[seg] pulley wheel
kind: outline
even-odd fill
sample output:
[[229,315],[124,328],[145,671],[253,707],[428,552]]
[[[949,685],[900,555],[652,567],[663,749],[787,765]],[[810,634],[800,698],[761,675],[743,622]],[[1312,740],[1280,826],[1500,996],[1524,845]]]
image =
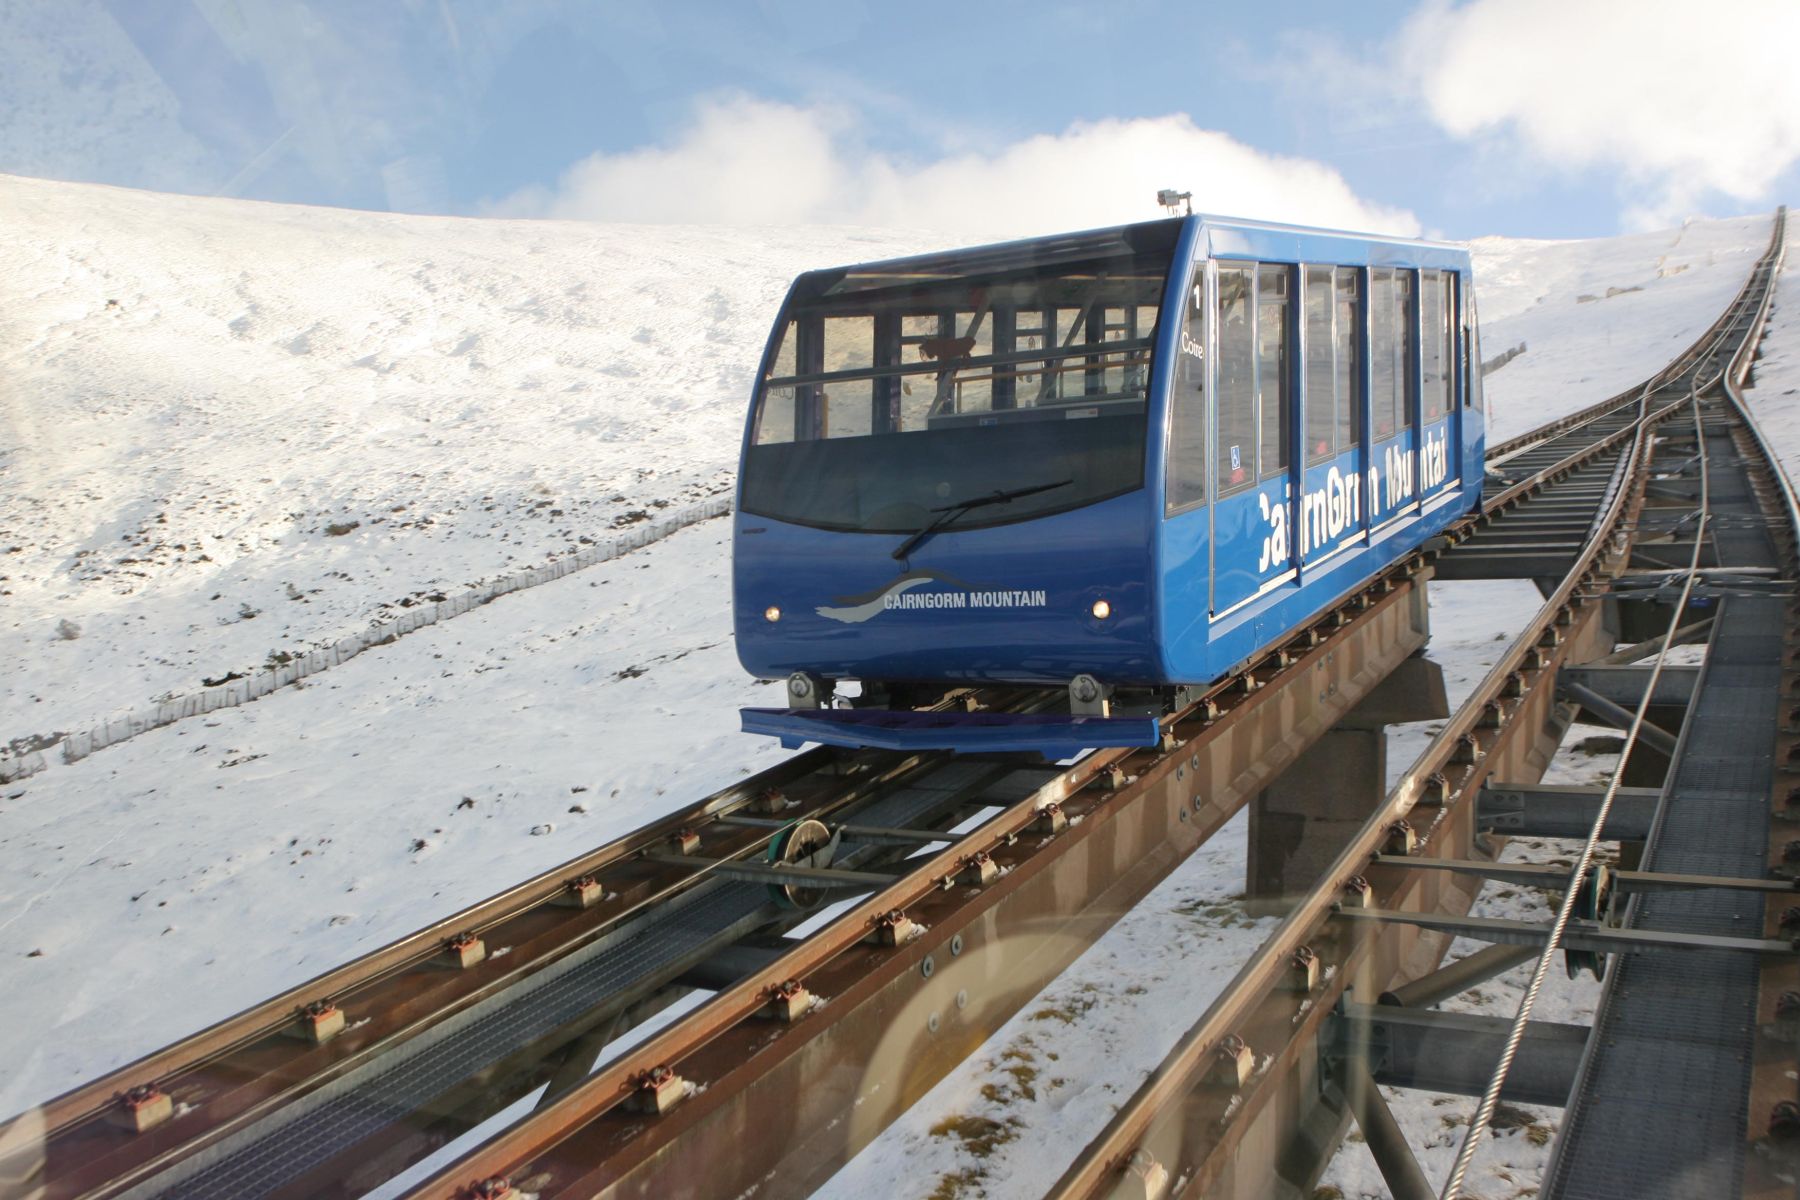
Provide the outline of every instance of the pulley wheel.
[[[784,829],[770,842],[766,859],[773,864],[819,867],[829,866],[835,854],[839,839],[825,824],[815,819],[807,818],[798,821]],[[779,903],[789,907],[809,909],[817,906],[824,897],[826,889],[812,885],[779,883],[768,885],[772,897]]]

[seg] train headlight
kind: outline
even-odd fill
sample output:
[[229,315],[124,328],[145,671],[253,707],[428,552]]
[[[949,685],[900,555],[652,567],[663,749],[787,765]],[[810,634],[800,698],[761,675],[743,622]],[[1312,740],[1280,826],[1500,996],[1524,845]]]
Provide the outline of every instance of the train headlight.
[[772,605],[765,609],[764,615],[766,621],[771,623],[778,622],[781,618],[781,611],[778,606]]
[[1110,617],[1112,609],[1109,602],[1105,599],[1099,599],[1094,602],[1091,608],[1092,615],[1097,619],[1104,620]]

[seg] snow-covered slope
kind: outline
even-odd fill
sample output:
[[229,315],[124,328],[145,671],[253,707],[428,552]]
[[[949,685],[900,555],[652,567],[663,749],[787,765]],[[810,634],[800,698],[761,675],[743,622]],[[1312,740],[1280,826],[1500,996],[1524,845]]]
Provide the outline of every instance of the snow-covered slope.
[[[173,197],[0,177],[0,544],[0,629],[0,740],[69,727],[361,626],[389,605],[561,555],[637,512],[727,486],[748,382],[781,289],[804,267],[927,249],[941,237],[838,229],[721,230],[407,218]],[[773,744],[735,734],[735,708],[767,697],[740,674],[729,641],[725,523],[714,522],[426,630],[258,703],[183,722],[0,789],[0,1112],[12,1112],[557,862],[775,759]],[[1486,355],[1526,339],[1530,349],[1488,378],[1502,428],[1520,428],[1612,393],[1709,324],[1765,239],[1767,222],[1751,220],[1597,243],[1480,245]],[[1231,892],[1208,855],[1169,886],[1206,905]],[[1212,935],[1188,917],[1128,937],[1198,948]],[[1154,1060],[1155,1037],[1120,1042],[1125,1078]],[[936,1145],[927,1120],[909,1154]],[[1644,290],[1583,302],[1611,285]]]
[[1800,478],[1800,265],[1794,234],[1789,234],[1787,260],[1778,281],[1762,351],[1753,363],[1745,397],[1759,426],[1774,446],[1790,479]]
[[1643,380],[1645,363],[1666,362],[1695,340],[1740,289],[1752,265],[1767,246],[1770,224],[1767,215],[1726,220],[1694,220],[1678,229],[1611,238],[1561,242],[1484,238],[1472,242],[1484,359],[1492,364],[1510,350],[1525,348],[1485,377],[1492,439],[1507,439],[1557,415],[1609,397]]
[[924,249],[921,236],[845,229],[709,229],[406,217],[173,196],[0,177],[0,471],[0,662],[0,741],[70,729],[330,641],[421,599],[568,553],[648,514],[729,488],[747,391],[775,305],[797,269]]

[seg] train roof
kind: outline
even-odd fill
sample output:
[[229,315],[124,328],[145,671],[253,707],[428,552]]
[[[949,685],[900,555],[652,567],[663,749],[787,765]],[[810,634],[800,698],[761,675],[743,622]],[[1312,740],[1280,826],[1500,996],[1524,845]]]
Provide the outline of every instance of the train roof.
[[1196,222],[1207,258],[1242,258],[1302,262],[1332,262],[1342,265],[1409,266],[1467,269],[1471,260],[1466,244],[1364,232],[1334,230],[1208,214],[1197,214],[1187,219]]
[[1466,244],[1440,240],[1403,237],[1396,235],[1291,224],[1209,213],[1198,213],[1189,218],[1211,229],[1228,229],[1250,233],[1330,238],[1413,247],[1466,252]]
[[1240,257],[1297,261],[1332,261],[1344,265],[1467,267],[1469,258],[1467,247],[1458,243],[1295,225],[1205,213],[1000,242],[910,256],[815,269],[801,275],[815,294],[829,293],[842,281],[867,275],[927,277],[937,274],[967,276],[988,267],[997,270],[1019,267],[1020,251],[1030,247],[1032,263],[1045,264],[1116,253],[1146,254],[1171,253],[1186,227],[1192,225],[1208,257]]

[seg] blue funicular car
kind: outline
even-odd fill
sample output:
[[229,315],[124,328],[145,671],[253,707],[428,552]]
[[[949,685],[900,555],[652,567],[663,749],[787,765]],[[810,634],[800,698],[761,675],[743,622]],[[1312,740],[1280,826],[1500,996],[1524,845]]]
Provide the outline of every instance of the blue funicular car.
[[[740,661],[756,677],[789,680],[786,708],[744,709],[745,729],[800,742],[915,749],[1034,750],[1060,757],[1087,746],[1152,744],[1157,700],[1222,677],[1480,503],[1484,434],[1469,253],[1457,245],[1194,215],[1107,229],[810,272],[793,282],[764,352],[744,436],[734,530],[734,625]],[[913,713],[911,704],[951,683],[1068,689],[1069,703],[1035,715]],[[861,681],[854,707],[831,704],[842,680]],[[1130,700],[1137,717],[1104,716],[1107,696]]]

